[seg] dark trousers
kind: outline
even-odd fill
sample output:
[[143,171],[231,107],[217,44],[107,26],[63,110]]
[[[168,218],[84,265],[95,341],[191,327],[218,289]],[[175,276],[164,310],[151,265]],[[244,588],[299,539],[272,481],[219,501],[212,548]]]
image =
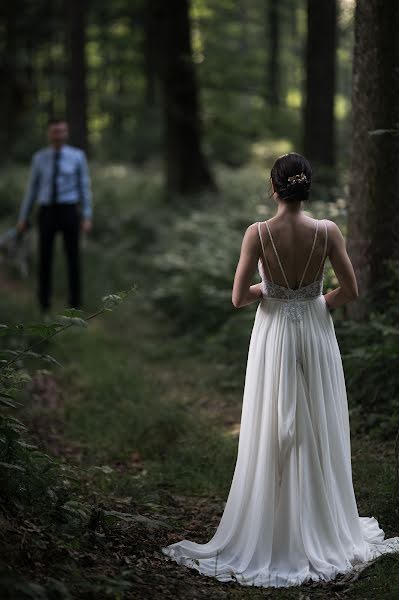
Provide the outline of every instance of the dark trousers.
[[38,298],[42,311],[51,308],[52,284],[52,270],[54,246],[54,241],[57,231],[61,231],[63,235],[63,241],[67,264],[69,291],[69,308],[80,308],[81,302],[80,241],[80,212],[77,204],[56,203],[55,205],[40,205],[38,213],[38,227],[39,231],[38,240]]

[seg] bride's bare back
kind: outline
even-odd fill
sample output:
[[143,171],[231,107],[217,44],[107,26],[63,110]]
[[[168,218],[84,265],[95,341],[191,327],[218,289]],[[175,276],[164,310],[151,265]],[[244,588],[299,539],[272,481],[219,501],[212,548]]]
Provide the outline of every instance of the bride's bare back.
[[247,228],[242,243],[240,256],[235,275],[232,293],[233,304],[237,307],[244,306],[256,300],[256,292],[250,290],[252,279],[260,259],[267,277],[278,285],[297,289],[303,276],[302,288],[321,278],[324,261],[328,256],[340,286],[327,294],[326,299],[331,309],[356,298],[358,294],[356,278],[351,262],[346,250],[345,241],[339,228],[333,221],[325,219],[318,221],[300,212],[295,214],[278,214],[266,222],[254,223]]
[[323,270],[324,261],[328,252],[328,231],[326,221],[319,221],[302,215],[297,218],[289,220],[276,217],[267,221],[259,223],[259,231],[262,248],[261,260],[267,276],[276,284],[295,289],[309,285],[318,279]]

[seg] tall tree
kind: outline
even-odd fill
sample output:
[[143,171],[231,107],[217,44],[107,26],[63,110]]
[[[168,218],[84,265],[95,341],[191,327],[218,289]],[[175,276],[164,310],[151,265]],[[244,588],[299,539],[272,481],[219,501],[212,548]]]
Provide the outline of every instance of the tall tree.
[[[355,13],[355,37],[353,61],[352,100],[352,136],[348,215],[348,247],[357,277],[360,295],[359,301],[348,306],[349,314],[354,318],[365,317],[366,305],[361,300],[363,294],[369,291],[372,300],[374,287],[383,284],[387,275],[387,259],[399,259],[398,233],[399,229],[399,38],[399,5],[397,0],[358,0]],[[384,294],[379,294],[378,303],[381,307],[386,299]]]
[[307,5],[306,73],[304,113],[304,153],[313,163],[323,167],[332,168],[335,164],[334,106],[334,99],[336,80],[336,42],[337,20],[337,7],[336,0],[308,0]]
[[150,0],[150,14],[153,21],[152,31],[157,30],[156,40],[157,44],[156,53],[157,71],[160,84],[160,93],[164,124],[163,142],[164,146],[163,151],[166,174],[166,190],[168,195],[196,193],[205,189],[215,190],[216,186],[201,148],[202,128],[198,86],[192,57],[191,38],[188,0]]
[[26,60],[27,50],[31,47],[33,34],[32,22],[35,16],[35,11],[28,11],[25,0],[16,0],[4,3],[0,11],[0,82],[1,86],[0,103],[0,156],[3,161],[12,158],[17,139],[22,132],[22,127],[24,119],[29,111],[33,96],[32,68],[30,62]]
[[270,106],[275,107],[280,104],[280,16],[279,12],[280,4],[277,0],[268,0],[266,7],[267,15],[266,21],[268,25],[267,31],[268,43],[268,54],[267,77],[268,86],[267,93],[267,99]]
[[0,121],[1,125],[0,132],[0,155],[4,160],[13,147],[13,138],[15,134],[17,115],[17,109],[16,102],[18,98],[18,64],[17,51],[18,47],[17,32],[18,2],[7,3],[1,14],[2,19],[3,41],[3,50],[1,54],[0,73],[0,78],[2,82],[2,92],[0,102]]
[[156,58],[155,54],[156,46],[156,41],[154,28],[155,24],[151,16],[151,3],[146,2],[142,8],[144,25],[143,27],[142,52],[144,61],[145,83],[145,97],[147,106],[154,107],[156,100]]
[[87,0],[66,0],[65,4],[66,26],[65,30],[66,40],[66,58],[67,56],[66,79],[67,117],[69,122],[71,143],[87,151],[88,147],[87,113],[86,60],[86,22]]

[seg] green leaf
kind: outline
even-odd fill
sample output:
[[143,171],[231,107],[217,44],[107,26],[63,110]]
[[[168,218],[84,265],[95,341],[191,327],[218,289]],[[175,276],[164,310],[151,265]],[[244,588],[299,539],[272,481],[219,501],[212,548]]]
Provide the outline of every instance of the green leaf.
[[27,350],[22,354],[25,356],[27,356],[35,358],[40,358],[41,356],[41,354],[33,351],[31,350]]
[[59,366],[62,366],[62,364],[49,354],[44,354],[46,355],[41,355],[43,359],[52,364],[55,364]]
[[60,317],[60,321],[65,325],[70,324],[70,325],[74,325],[82,327],[87,327],[88,325],[87,321],[81,318],[77,317],[69,317],[61,315]]
[[16,443],[20,445],[22,447],[26,449],[37,449],[38,447],[38,446],[30,444],[21,440],[17,440],[17,442]]
[[88,327],[88,325],[87,321],[81,318],[77,317],[72,317],[71,319],[73,324],[78,326],[81,327]]
[[8,416],[7,417],[6,421],[10,421],[17,424],[18,425],[22,428],[26,430],[28,430],[28,429],[21,421],[14,417]]
[[80,502],[71,500],[67,502],[61,507],[65,510],[69,512],[82,518],[86,519],[89,517],[90,511],[90,507]]
[[92,469],[100,471],[105,474],[109,474],[114,472],[114,469],[111,467],[107,465],[104,465],[100,466],[93,466]]
[[11,429],[15,432],[19,433],[23,431],[27,431],[28,429],[26,426],[21,423],[17,422],[13,422],[11,419],[11,417],[10,416],[7,420],[9,421],[8,426]]
[[48,336],[56,331],[60,328],[60,323],[38,323],[36,324],[30,324],[26,327],[28,332],[36,335],[40,335],[44,337],[48,337]]
[[[17,408],[17,404],[15,404],[11,401],[1,396],[0,397],[0,403],[9,407],[16,408]],[[19,402],[18,404],[20,404]]]
[[122,302],[122,298],[120,295],[116,294],[109,294],[111,295],[107,295],[102,298],[103,305],[104,307],[109,309],[117,305],[121,302]]
[[9,463],[1,462],[0,463],[0,467],[3,467],[12,470],[18,470],[24,472],[25,472],[25,469],[19,465]]

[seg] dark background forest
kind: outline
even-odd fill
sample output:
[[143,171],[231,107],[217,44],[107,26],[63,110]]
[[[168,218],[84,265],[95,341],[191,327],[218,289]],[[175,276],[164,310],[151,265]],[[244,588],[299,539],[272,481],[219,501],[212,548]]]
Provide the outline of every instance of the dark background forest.
[[[313,167],[311,198],[304,208],[310,215],[335,221],[344,235],[358,281],[360,298],[332,312],[345,370],[351,426],[353,473],[359,514],[374,514],[388,537],[399,535],[398,468],[399,242],[399,6],[396,0],[133,0],[13,0],[0,8],[0,257],[1,307],[0,514],[0,589],[2,598],[161,598],[242,597],[241,585],[207,581],[164,560],[159,548],[184,536],[204,543],[216,527],[231,480],[236,455],[247,350],[256,304],[237,310],[231,304],[231,291],[243,233],[250,223],[271,217],[276,209],[269,185],[270,169],[276,157],[291,150],[306,155]],[[65,310],[66,268],[58,239],[54,268],[56,308],[51,322],[42,322],[36,304],[37,231],[34,223],[14,246],[9,240],[26,187],[33,153],[45,146],[48,118],[67,118],[71,144],[87,152],[93,193],[93,229],[82,238],[84,311]],[[399,561],[393,556],[383,558],[358,578],[335,585],[306,588],[315,598],[395,598],[399,592]],[[338,283],[328,262],[325,292]],[[272,592],[271,596],[297,599],[299,591]],[[245,589],[255,599],[266,590]]]

